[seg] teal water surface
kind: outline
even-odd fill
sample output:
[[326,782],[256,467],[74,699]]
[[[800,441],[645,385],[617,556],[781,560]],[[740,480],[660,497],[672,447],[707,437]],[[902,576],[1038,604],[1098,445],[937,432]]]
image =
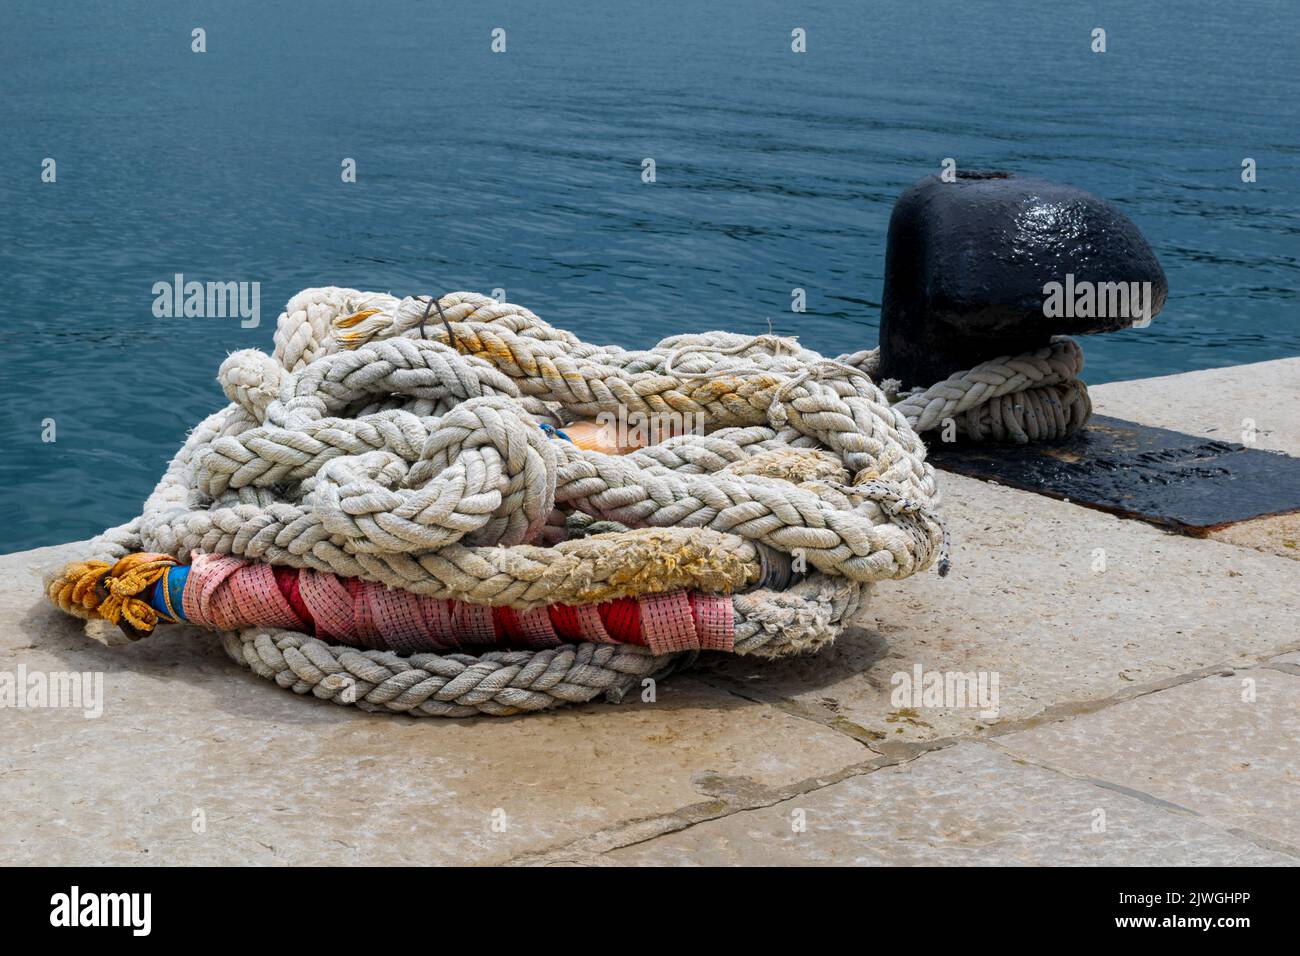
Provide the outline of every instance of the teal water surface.
[[[332,284],[405,293],[495,289],[586,338],[642,347],[679,330],[780,331],[832,355],[876,343],[887,216],[898,192],[952,156],[964,167],[1001,167],[1069,182],[1116,201],[1149,237],[1170,279],[1169,305],[1151,327],[1084,341],[1093,383],[1300,354],[1295,308],[1300,297],[1300,71],[1297,66],[1300,6],[1293,1],[1244,3],[838,2],[475,3],[416,0],[62,4],[9,0],[0,37],[0,366],[1,552],[82,537],[133,516],[189,427],[224,402],[213,376],[226,353],[249,346],[269,349],[278,309],[301,287]],[[152,287],[178,273],[197,280],[261,282],[261,323],[252,329],[230,318],[155,318]],[[807,30],[808,53],[790,52],[793,28]],[[789,311],[794,287],[807,289],[807,313]],[[1241,182],[1242,158],[1257,160],[1258,182]],[[1107,52],[1090,51],[1092,28],[1107,30]],[[344,157],[357,160],[357,183],[340,181]],[[190,52],[193,28],[206,30],[207,53]],[[57,160],[57,182],[40,181],[44,158]],[[491,52],[491,31],[506,29],[506,53]],[[645,157],[656,160],[657,183],[640,181]]]

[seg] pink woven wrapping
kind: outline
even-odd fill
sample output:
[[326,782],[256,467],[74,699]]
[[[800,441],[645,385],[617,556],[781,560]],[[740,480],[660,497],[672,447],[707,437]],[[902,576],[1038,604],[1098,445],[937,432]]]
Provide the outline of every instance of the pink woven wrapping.
[[708,650],[730,652],[734,652],[734,605],[729,597],[715,595],[695,594],[692,598],[695,629],[699,639],[700,650]]
[[348,644],[360,644],[354,623],[353,599],[351,594],[339,578],[332,574],[303,569],[299,576],[299,588],[302,599],[314,618],[319,636],[328,636]]
[[583,640],[596,643],[617,643],[608,633],[600,617],[598,607],[594,605],[579,605],[571,607],[576,616]]
[[408,653],[436,649],[430,641],[427,647],[424,638],[427,629],[423,619],[420,598],[414,594],[381,586],[377,586],[363,590],[370,618],[374,625],[382,646]]
[[701,649],[689,600],[685,590],[645,596],[638,599],[646,644],[655,654]]
[[[495,608],[427,597],[359,579],[341,579],[329,573],[301,569],[296,576],[298,607],[311,615],[318,636],[356,646],[408,653],[457,650],[475,646],[509,645],[537,649],[560,646],[565,640],[643,644],[656,654],[695,650],[734,650],[734,612],[731,598],[680,591],[596,604],[527,609]],[[289,600],[295,580],[291,573],[282,592],[273,567],[218,555],[196,555],[182,598],[185,616],[194,623],[224,630],[256,626],[308,629]]]
[[195,623],[217,628],[221,626],[217,622],[212,606],[214,594],[227,578],[247,563],[235,558],[203,554],[193,559],[182,597],[182,608],[187,619]]
[[277,586],[272,568],[268,565],[249,563],[236,558],[211,555],[199,555],[194,559],[182,598],[182,606],[187,618],[193,622],[224,630],[234,630],[253,622],[259,625],[288,628],[300,628],[304,625]]
[[352,599],[352,626],[361,645],[373,649],[386,649],[387,645],[381,638],[372,610],[371,593],[375,586],[373,582],[353,581],[349,585],[345,585]]
[[563,643],[555,631],[546,608],[535,608],[515,612],[516,621],[524,642],[529,648],[540,649],[559,646]]
[[465,644],[490,645],[497,643],[496,634],[492,618],[492,611],[490,607],[453,602],[452,615],[452,631],[460,642]]
[[452,602],[445,600],[421,596],[420,601],[422,615],[426,629],[424,639],[427,645],[426,650],[454,650],[459,648],[459,643],[455,636],[452,619]]
[[[246,613],[270,626],[289,628],[302,627],[302,622],[278,587],[272,567],[264,564],[251,564],[237,570],[232,577],[228,590],[231,594],[231,599],[223,604],[232,621],[236,621]],[[222,595],[219,589],[218,598]]]

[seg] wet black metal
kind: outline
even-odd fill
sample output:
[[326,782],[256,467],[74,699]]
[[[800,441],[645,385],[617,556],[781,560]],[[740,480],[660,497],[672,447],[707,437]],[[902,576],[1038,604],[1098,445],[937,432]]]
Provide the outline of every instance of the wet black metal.
[[1075,315],[1073,306],[1064,314],[1048,317],[1045,283],[1083,284],[1150,283],[1150,317],[1162,310],[1168,292],[1167,279],[1147,241],[1118,206],[1072,186],[996,170],[959,170],[951,183],[934,174],[912,185],[898,200],[891,215],[886,251],[880,334],[880,377],[900,380],[904,387],[924,387],[990,358],[1032,352],[1048,343],[1052,335],[1079,335],[1127,329],[1137,317],[1129,313]]
[[1104,416],[1094,416],[1085,429],[1063,443],[1052,445],[941,444],[936,433],[930,433],[929,460],[938,468],[1168,527],[1185,534],[1202,535],[1222,526],[1257,517],[1300,510],[1300,458],[1248,448],[1243,445],[1208,439]]

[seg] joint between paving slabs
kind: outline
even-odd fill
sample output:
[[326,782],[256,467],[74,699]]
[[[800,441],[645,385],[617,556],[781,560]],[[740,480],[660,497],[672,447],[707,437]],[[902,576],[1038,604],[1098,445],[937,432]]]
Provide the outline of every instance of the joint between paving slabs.
[[[776,707],[784,713],[834,730],[865,746],[876,759],[842,768],[837,772],[776,789],[762,788],[749,799],[738,802],[722,799],[688,805],[670,813],[625,822],[571,842],[559,848],[525,854],[510,861],[515,864],[594,861],[612,851],[636,845],[707,822],[769,807],[881,769],[908,763],[929,753],[965,742],[984,743],[1013,760],[1140,800],[1168,812],[1205,818],[1197,812],[1130,787],[1066,771],[1061,768],[1027,758],[997,743],[995,738],[1049,723],[1063,722],[1139,698],[1211,677],[1226,676],[1252,669],[1273,669],[1300,677],[1300,666],[1258,662],[1243,666],[1219,665],[1130,689],[1098,701],[1070,702],[1056,705],[1033,717],[999,724],[969,734],[889,745],[887,753],[870,746],[868,741],[837,724],[836,718],[822,716],[789,698],[739,688],[733,679],[697,672],[691,675],[701,682],[752,703]],[[1300,859],[1300,848],[1239,828],[1224,828],[1225,832],[1263,848]],[[1290,651],[1269,652],[1270,657]]]
[[554,848],[529,852],[513,858],[506,865],[531,865],[596,861],[609,852],[645,843],[662,836],[687,830],[697,825],[751,811],[761,810],[888,766],[897,766],[918,758],[921,753],[903,757],[889,758],[873,753],[874,759],[842,768],[830,774],[823,774],[780,787],[770,787],[755,783],[747,778],[705,777],[702,782],[706,787],[713,783],[721,792],[714,799],[686,805],[670,812],[618,823]]
[[1227,833],[1261,848],[1300,859],[1300,848],[1287,843],[1269,838],[1240,827],[1223,826],[1218,821],[1195,810],[1153,795],[1139,789],[1100,778],[1074,772],[1049,762],[1028,756],[1018,751],[1008,748],[994,740],[986,740],[982,743],[1017,763],[1054,773],[1082,783],[1130,797],[1162,811],[1177,815],[1194,817],[1217,827]]
[[[966,740],[985,740],[1100,711],[1112,706],[1188,683],[1215,676],[1228,676],[1240,670],[1268,666],[1274,669],[1290,668],[1294,665],[1267,665],[1265,659],[1240,665],[1218,664],[1161,680],[1126,688],[1109,697],[1094,700],[1066,701],[1050,705],[1038,714],[1016,720],[1003,721],[966,733],[922,740],[881,742],[869,730],[837,715],[828,715],[797,700],[742,684],[734,678],[707,671],[693,671],[691,677],[711,687],[750,702],[773,707],[788,715],[815,723],[852,739],[886,760],[905,760],[923,753],[941,749]],[[1289,649],[1268,651],[1267,658],[1289,653]],[[1300,675],[1300,667],[1293,672]]]

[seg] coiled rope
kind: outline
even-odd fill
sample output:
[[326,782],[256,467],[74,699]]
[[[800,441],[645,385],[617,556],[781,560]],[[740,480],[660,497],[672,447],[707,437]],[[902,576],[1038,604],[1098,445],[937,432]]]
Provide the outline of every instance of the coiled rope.
[[[1017,356],[1002,356],[981,363],[971,370],[959,372],[924,389],[898,394],[895,382],[881,382],[882,388],[918,434],[942,428],[945,422],[952,421],[954,435],[968,440],[1023,443],[1060,440],[1079,430],[1091,417],[1091,403],[1085,383],[1079,377],[1085,364],[1082,348],[1072,339],[1058,335],[1044,348]],[[878,381],[879,348],[842,356],[836,361],[858,369]]]
[[[848,626],[876,580],[906,577],[947,558],[934,475],[910,418],[872,382],[869,361],[828,360],[788,339],[714,333],[674,336],[643,352],[585,343],[523,308],[462,291],[433,300],[323,287],[295,295],[278,321],[273,356],[249,349],[229,356],[217,375],[231,404],[196,426],[137,518],[94,539],[91,557],[50,576],[48,595],[68,613],[122,623],[137,635],[154,626],[139,595],[175,563],[215,554],[372,582],[438,600],[521,609],[687,591],[731,596],[733,651],[769,658],[818,648]],[[223,633],[223,644],[236,660],[286,688],[373,710],[424,715],[508,714],[623,693],[681,659],[638,645],[585,643],[540,649],[438,654],[349,647],[283,628],[251,627]],[[917,423],[956,414],[988,433],[997,414],[979,410],[1013,393],[1065,384],[1070,342],[1039,360],[1015,360],[996,383],[988,371],[917,403]],[[557,433],[575,419],[601,415],[690,416],[699,428],[619,457],[580,448]]]

